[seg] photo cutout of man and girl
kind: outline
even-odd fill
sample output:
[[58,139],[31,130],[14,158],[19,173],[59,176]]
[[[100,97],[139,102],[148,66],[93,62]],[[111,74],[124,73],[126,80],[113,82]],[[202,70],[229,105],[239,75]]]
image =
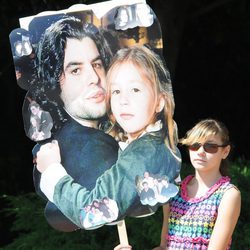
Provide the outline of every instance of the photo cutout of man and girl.
[[177,126],[174,120],[174,99],[170,74],[162,55],[162,38],[160,24],[155,14],[145,0],[134,0],[127,4],[120,0],[115,0],[88,5],[73,6],[66,10],[42,13],[36,16],[19,19],[21,27],[11,32],[10,39],[18,85],[27,91],[23,106],[23,116],[26,135],[36,143],[32,151],[35,161],[33,174],[34,186],[37,194],[47,201],[44,211],[47,222],[54,228],[60,231],[70,232],[79,229],[93,229],[110,223],[115,224],[127,216],[136,217],[147,216],[153,214],[179,191],[175,181],[180,172],[181,158],[177,145]]

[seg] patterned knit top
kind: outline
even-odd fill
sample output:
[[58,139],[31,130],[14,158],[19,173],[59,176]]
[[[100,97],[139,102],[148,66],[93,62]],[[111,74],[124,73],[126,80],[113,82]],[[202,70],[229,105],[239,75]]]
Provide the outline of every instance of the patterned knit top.
[[[211,187],[209,189],[204,196],[197,198],[189,198],[187,192],[187,185],[193,177],[192,175],[188,175],[183,181],[181,185],[180,193],[173,198],[170,202],[169,231],[167,238],[167,250],[193,250],[200,249],[204,250],[207,249],[209,242],[216,220],[218,212],[218,208],[223,195],[229,188],[234,187],[230,182],[230,178],[223,176]],[[230,250],[231,240],[228,248]]]

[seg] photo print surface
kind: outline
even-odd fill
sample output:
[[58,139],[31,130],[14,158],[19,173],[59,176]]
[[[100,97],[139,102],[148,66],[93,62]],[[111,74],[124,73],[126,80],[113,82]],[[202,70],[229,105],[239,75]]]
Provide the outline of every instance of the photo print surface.
[[162,54],[162,37],[160,24],[154,12],[144,0],[135,0],[128,3],[121,0],[117,0],[88,5],[77,5],[64,10],[40,13],[35,16],[20,19],[20,27],[11,32],[10,39],[18,85],[27,91],[22,108],[25,134],[36,143],[33,149],[34,163],[34,184],[36,193],[48,201],[45,208],[45,217],[49,224],[57,230],[70,232],[80,228],[87,229],[95,229],[106,224],[114,224],[128,216],[138,217],[151,215],[179,191],[174,182],[179,174],[181,161],[179,152],[176,146],[176,125],[173,119],[174,107],[171,78]]

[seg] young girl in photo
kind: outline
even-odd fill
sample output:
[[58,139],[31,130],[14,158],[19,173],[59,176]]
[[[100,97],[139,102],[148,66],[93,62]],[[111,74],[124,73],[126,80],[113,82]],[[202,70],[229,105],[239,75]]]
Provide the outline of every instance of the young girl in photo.
[[179,193],[167,204],[163,206],[163,210],[164,214],[160,246],[153,250],[160,250],[164,249],[172,250],[183,249],[190,250],[196,249],[223,250],[230,249],[232,235],[234,230],[240,213],[241,203],[240,191],[230,182],[230,178],[226,174],[226,170],[228,166],[227,158],[231,149],[228,131],[224,124],[216,120],[210,119],[199,121],[192,129],[187,132],[185,138],[181,139],[180,143],[188,148],[191,163],[195,170],[195,175],[190,175],[183,179]]
[[[174,103],[169,73],[158,56],[151,50],[143,46],[134,47],[121,49],[115,56],[107,74],[107,94],[108,112],[111,122],[115,125],[111,132],[113,136],[117,136],[121,131],[127,140],[120,142],[120,150],[116,164],[99,177],[93,190],[89,190],[73,181],[60,163],[60,150],[56,142],[43,145],[37,155],[37,168],[42,173],[40,185],[42,191],[65,215],[81,228],[92,229],[113,221],[123,219],[126,215],[135,217],[149,215],[155,212],[159,206],[165,203],[178,192],[178,188],[172,185],[168,192],[164,191],[164,196],[156,194],[150,198],[150,202],[140,200],[140,195],[143,189],[142,180],[146,172],[154,180],[155,186],[151,189],[158,189],[162,187],[159,183],[166,181],[173,184],[175,179],[179,174],[181,162],[180,154],[176,146],[177,140],[177,129],[173,119]],[[93,207],[93,201],[100,204],[92,210],[91,221],[86,221],[89,217],[86,208]],[[109,210],[101,201],[105,196],[109,202]],[[98,211],[99,222],[94,216]],[[99,216],[104,210],[107,216]]]

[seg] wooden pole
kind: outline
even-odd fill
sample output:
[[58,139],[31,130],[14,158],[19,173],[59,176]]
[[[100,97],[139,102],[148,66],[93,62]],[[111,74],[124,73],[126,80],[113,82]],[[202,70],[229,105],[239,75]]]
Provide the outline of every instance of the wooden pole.
[[125,245],[129,245],[128,240],[127,233],[126,229],[125,220],[122,220],[118,222],[117,227],[119,236],[120,244]]

